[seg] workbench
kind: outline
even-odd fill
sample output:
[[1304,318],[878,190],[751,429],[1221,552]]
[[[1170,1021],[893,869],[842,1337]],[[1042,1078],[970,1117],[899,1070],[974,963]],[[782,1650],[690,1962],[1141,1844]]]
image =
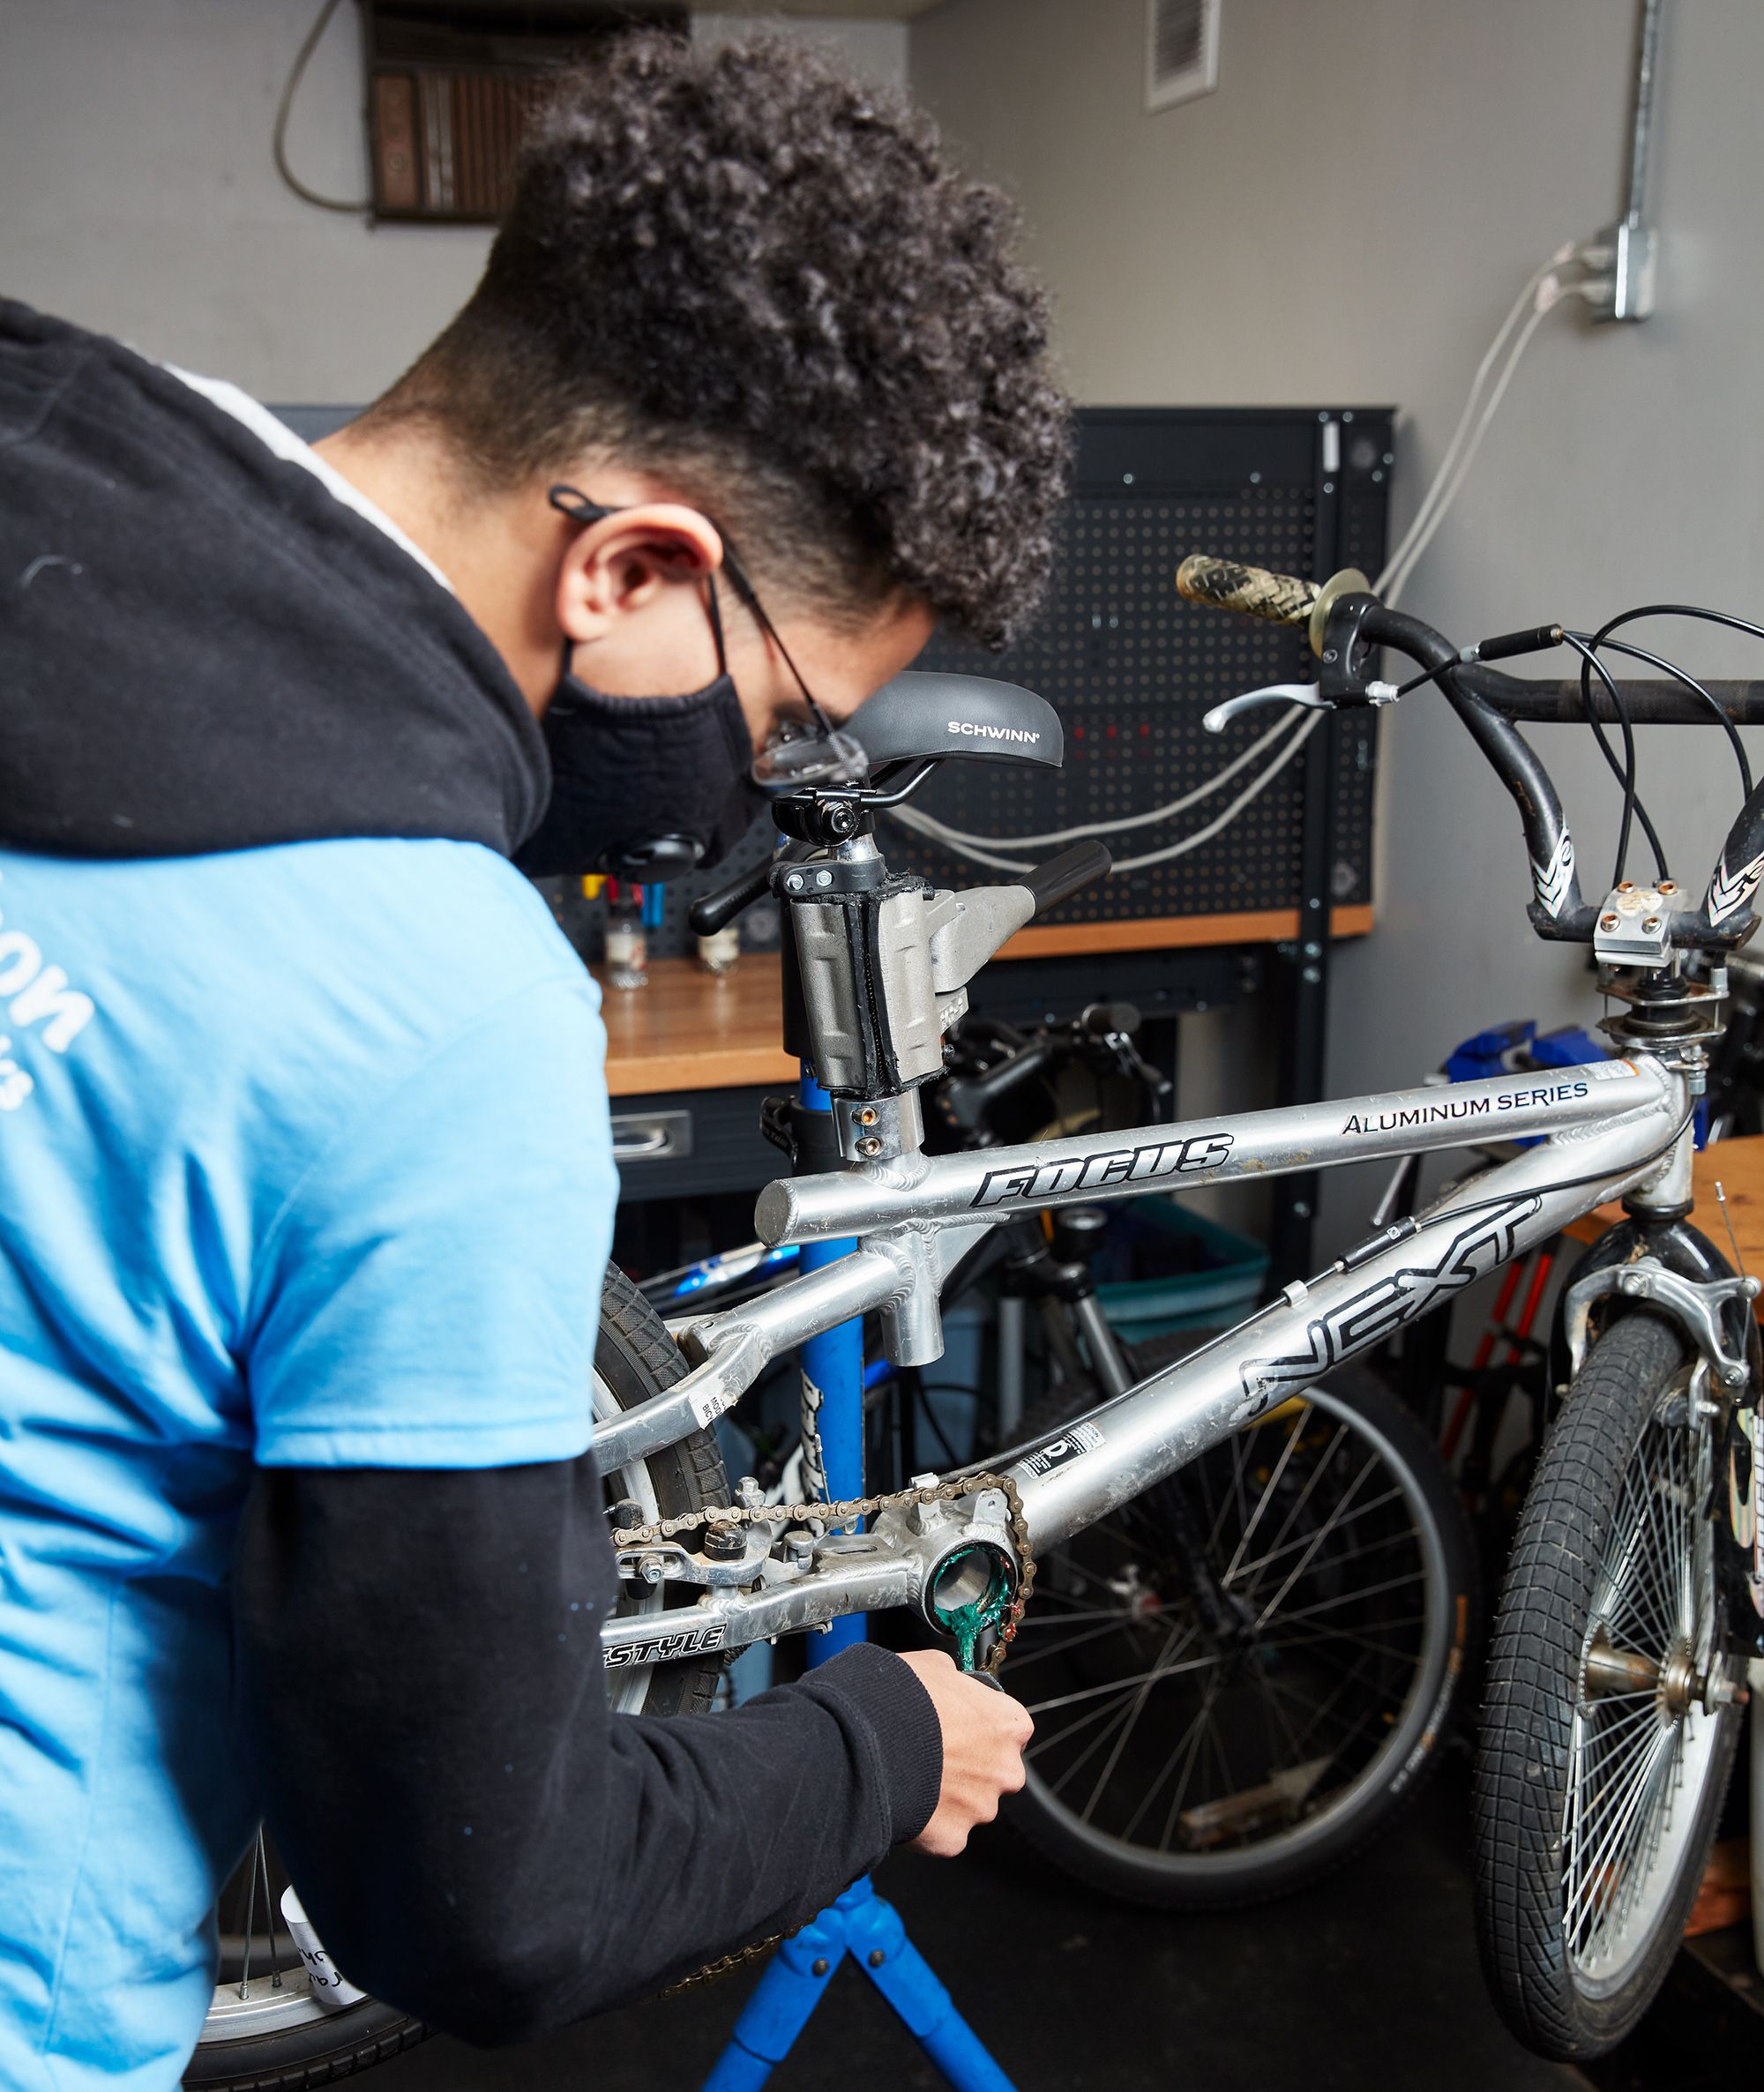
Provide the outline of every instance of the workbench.
[[[798,1065],[781,1048],[781,963],[777,952],[748,951],[728,975],[712,975],[687,958],[652,960],[642,990],[612,990],[597,967],[608,1042],[606,1072],[623,1202],[757,1189],[785,1171],[784,1159],[759,1132],[759,1100],[796,1084]],[[1267,948],[1297,938],[1300,917],[1295,908],[1102,923],[1032,926],[1016,934],[971,985],[971,1008],[1010,1021],[1032,1023],[1049,1016],[1068,1017],[1090,1002],[1114,999],[1132,1001],[1154,1026],[1235,1000],[1260,985],[1260,957]],[[1340,906],[1331,915],[1333,937],[1364,935],[1373,922],[1370,906]]]
[[[1695,1154],[1693,1164],[1693,1224],[1731,1261],[1737,1244],[1741,1271],[1764,1277],[1764,1136],[1731,1139]],[[1575,1240],[1591,1243],[1624,1217],[1621,1203],[1613,1202],[1593,1210],[1572,1224],[1566,1232]],[[1715,1189],[1717,1180],[1723,1184],[1735,1239],[1730,1243]],[[1753,1308],[1764,1321],[1764,1295]]]

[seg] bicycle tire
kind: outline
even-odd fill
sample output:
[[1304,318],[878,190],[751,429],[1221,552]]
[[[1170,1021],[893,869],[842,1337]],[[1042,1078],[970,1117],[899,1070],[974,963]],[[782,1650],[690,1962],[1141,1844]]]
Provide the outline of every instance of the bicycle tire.
[[[419,2021],[372,1998],[336,2012],[322,2012],[296,1974],[283,2001],[269,1999],[265,2015],[274,2021],[266,2030],[237,2036],[205,2034],[183,2074],[189,2092],[312,2092],[389,2059],[424,2039],[430,2030]],[[603,1284],[595,1362],[597,1416],[627,1408],[669,1386],[686,1369],[660,1319],[622,1272],[609,1266]],[[731,1501],[714,1432],[703,1429],[640,1462],[641,1479],[629,1468],[608,1483],[609,1497],[635,1493],[648,1516],[667,1516]],[[617,1711],[669,1715],[710,1710],[725,1660],[715,1653],[624,1673]],[[235,1984],[221,1984],[208,2025],[223,2024]],[[654,1603],[691,1602],[691,1592],[654,1594]],[[271,1987],[268,1971],[256,1983],[258,1993]],[[256,2001],[249,1984],[242,2010]]]
[[[1678,1716],[1678,1743],[1655,1742],[1644,1692],[1588,1697],[1587,1655],[1601,1625],[1645,1653],[1631,1589],[1649,1569],[1638,1537],[1654,1506],[1669,1534],[1682,1523],[1694,1604],[1708,1608],[1708,1662],[1731,1671],[1721,1645],[1712,1526],[1703,1510],[1674,1517],[1691,1484],[1659,1491],[1660,1463],[1678,1458],[1670,1434],[1679,1431],[1686,1460],[1715,1459],[1710,1431],[1684,1402],[1685,1423],[1673,1424],[1672,1391],[1686,1356],[1677,1326],[1640,1311],[1615,1321],[1590,1349],[1549,1436],[1525,1504],[1494,1631],[1473,1802],[1479,1947],[1489,1987],[1509,2028],[1532,2050],[1558,2060],[1581,2060],[1606,2052],[1631,2030],[1666,1977],[1707,1863],[1741,1725],[1737,1705]],[[1645,1860],[1619,1842],[1585,1848],[1603,1824],[1626,1840],[1621,1821],[1590,1814],[1633,1804],[1649,1846]],[[1673,1774],[1630,1764],[1613,1737],[1626,1735]],[[1662,1738],[1671,1735],[1663,1678],[1652,1712]],[[1640,1906],[1639,1936],[1626,1938],[1626,1911]],[[1680,1775],[1695,1785],[1673,1808]],[[1626,1805],[1622,1783],[1645,1798]]]
[[[1361,1775],[1328,1793],[1320,1806],[1295,1817],[1285,1801],[1267,1825],[1268,1835],[1180,1851],[1153,1850],[1080,1822],[1036,1767],[1037,1745],[1031,1745],[1028,1783],[1007,1804],[1006,1815],[1027,1842],[1065,1872],[1122,1900],[1163,1909],[1197,1910],[1237,1907],[1279,1897],[1333,1872],[1382,1832],[1431,1774],[1450,1723],[1463,1672],[1470,1624],[1476,1618],[1475,1550],[1464,1511],[1442,1459],[1422,1428],[1368,1370],[1349,1365],[1326,1377],[1320,1386],[1360,1445],[1397,1476],[1403,1506],[1418,1524],[1418,1558],[1428,1565],[1425,1615],[1429,1624],[1385,1744],[1372,1753]],[[1210,1340],[1214,1333],[1186,1333],[1122,1348],[1136,1381]],[[1026,1423],[1027,1438],[1052,1432],[1097,1400],[1094,1387],[1066,1385],[1053,1391]],[[1032,1708],[1037,1697],[1021,1661],[1035,1651],[1035,1635],[1027,1625],[1001,1677]],[[1030,1618],[1058,1578],[1062,1550],[1054,1550],[1041,1566]]]

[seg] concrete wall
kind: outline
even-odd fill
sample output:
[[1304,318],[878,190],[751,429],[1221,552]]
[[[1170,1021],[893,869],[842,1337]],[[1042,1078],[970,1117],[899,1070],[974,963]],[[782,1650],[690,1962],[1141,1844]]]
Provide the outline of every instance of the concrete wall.
[[[1141,108],[1143,0],[950,0],[912,27],[912,84],[973,161],[1016,192],[1028,217],[1033,257],[1053,287],[1072,385],[1088,404],[1394,402],[1404,409],[1396,510],[1405,519],[1446,441],[1478,356],[1530,270],[1563,240],[1591,233],[1613,217],[1622,169],[1635,8],[1619,0],[1223,0],[1219,88],[1213,95],[1151,116]],[[1584,624],[1663,594],[1764,613],[1764,418],[1757,408],[1764,268],[1755,208],[1764,174],[1754,89],[1764,75],[1764,11],[1753,0],[1699,0],[1667,10],[1651,207],[1663,237],[1660,314],[1641,326],[1593,329],[1566,310],[1544,321],[1458,505],[1409,587],[1408,606],[1461,639],[1557,616]],[[1387,723],[1379,930],[1341,960],[1332,1020],[1332,1087],[1342,1092],[1413,1080],[1469,1030],[1504,1016],[1596,1017],[1575,960],[1532,941],[1523,920],[1529,884],[1517,826],[1504,796],[1439,701],[1418,696]],[[1647,792],[1679,871],[1703,878],[1738,788],[1719,737],[1655,732],[1642,737]],[[1553,728],[1538,740],[1566,790],[1589,887],[1608,876],[1616,793],[1583,736]],[[1673,627],[1667,650],[1712,672],[1764,674],[1764,658]],[[1196,1042],[1196,1069],[1235,1057]]]
[[905,90],[909,77],[908,25],[905,22],[794,16],[786,20],[736,15],[702,14],[694,17],[694,36],[699,41],[722,41],[783,28],[787,34],[829,51],[844,61],[863,78],[892,88]]
[[[293,60],[317,13],[318,0],[0,0],[0,291],[131,340],[148,353],[233,379],[262,399],[356,404],[376,394],[445,323],[473,288],[489,246],[488,228],[384,225],[308,205],[280,183],[270,158],[274,109]],[[338,9],[310,64],[289,124],[289,161],[309,188],[346,200],[367,193],[358,21],[351,4]],[[791,32],[834,45],[870,76],[901,85],[907,67],[904,25],[799,21]],[[749,27],[706,16],[699,34],[717,36]]]
[[[1425,483],[1484,344],[1535,261],[1611,216],[1621,165],[1633,8],[1617,0],[1225,0],[1218,92],[1152,116],[1140,108],[1141,0],[949,0],[913,24],[806,23],[885,80],[911,79],[975,162],[1017,191],[1058,303],[1064,350],[1077,393],[1091,403],[1394,400],[1405,409],[1398,512]],[[381,227],[303,205],[277,181],[268,151],[275,103],[316,0],[4,0],[0,8],[0,288],[281,401],[359,402],[398,371],[467,294],[488,243],[481,228]],[[1409,592],[1411,607],[1461,637],[1556,615],[1581,620],[1663,593],[1754,609],[1764,557],[1764,422],[1754,407],[1764,292],[1754,200],[1764,183],[1764,135],[1753,104],[1764,69],[1764,11],[1752,0],[1700,0],[1668,11],[1653,204],[1663,236],[1661,314],[1642,327],[1592,331],[1564,311],[1541,330],[1463,497]],[[1505,801],[1439,704],[1418,697],[1387,725],[1379,930],[1342,960],[1332,1027],[1337,1088],[1407,1081],[1474,1025],[1508,1013],[1585,1014],[1575,964],[1527,938],[1523,852]],[[345,198],[365,187],[354,9],[341,8],[315,56],[294,114],[289,150],[309,184]],[[1702,872],[1733,788],[1709,740],[1646,736],[1649,791],[1682,870]],[[1543,739],[1569,794],[1591,884],[1603,876],[1614,796],[1590,751],[1557,728]],[[1192,1094],[1253,1085],[1253,1061],[1225,1020],[1190,1027]],[[1693,636],[1685,658],[1715,671],[1756,661]]]

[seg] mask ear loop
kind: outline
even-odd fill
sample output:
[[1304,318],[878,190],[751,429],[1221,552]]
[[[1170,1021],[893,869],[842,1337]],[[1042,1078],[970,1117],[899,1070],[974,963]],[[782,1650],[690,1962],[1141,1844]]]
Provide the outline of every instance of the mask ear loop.
[[[777,650],[797,684],[819,734],[831,740],[835,728],[814,696],[742,567],[724,540],[722,565],[737,596]],[[587,526],[620,512],[620,508],[597,504],[570,484],[559,482],[548,489],[548,504],[568,519]],[[727,672],[725,641],[714,577],[707,574],[708,606],[716,648],[719,675]]]
[[707,596],[707,609],[714,641],[718,675],[721,678],[728,674],[724,633],[714,574],[707,574],[706,578]]
[[[549,505],[569,519],[587,526],[602,520],[617,511],[594,502],[578,489],[561,482],[549,488],[547,497]],[[562,674],[566,677],[572,672],[574,644],[566,635],[562,646]]]

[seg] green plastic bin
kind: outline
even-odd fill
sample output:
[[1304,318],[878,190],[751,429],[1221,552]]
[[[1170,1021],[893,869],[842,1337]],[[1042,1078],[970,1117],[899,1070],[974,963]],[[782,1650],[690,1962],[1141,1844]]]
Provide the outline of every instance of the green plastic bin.
[[1125,1265],[1131,1275],[1104,1278],[1097,1295],[1109,1321],[1124,1341],[1134,1343],[1159,1334],[1192,1328],[1231,1326],[1254,1309],[1264,1289],[1270,1259],[1266,1246],[1163,1199],[1150,1199],[1125,1208],[1116,1221],[1100,1266],[1105,1273]]

